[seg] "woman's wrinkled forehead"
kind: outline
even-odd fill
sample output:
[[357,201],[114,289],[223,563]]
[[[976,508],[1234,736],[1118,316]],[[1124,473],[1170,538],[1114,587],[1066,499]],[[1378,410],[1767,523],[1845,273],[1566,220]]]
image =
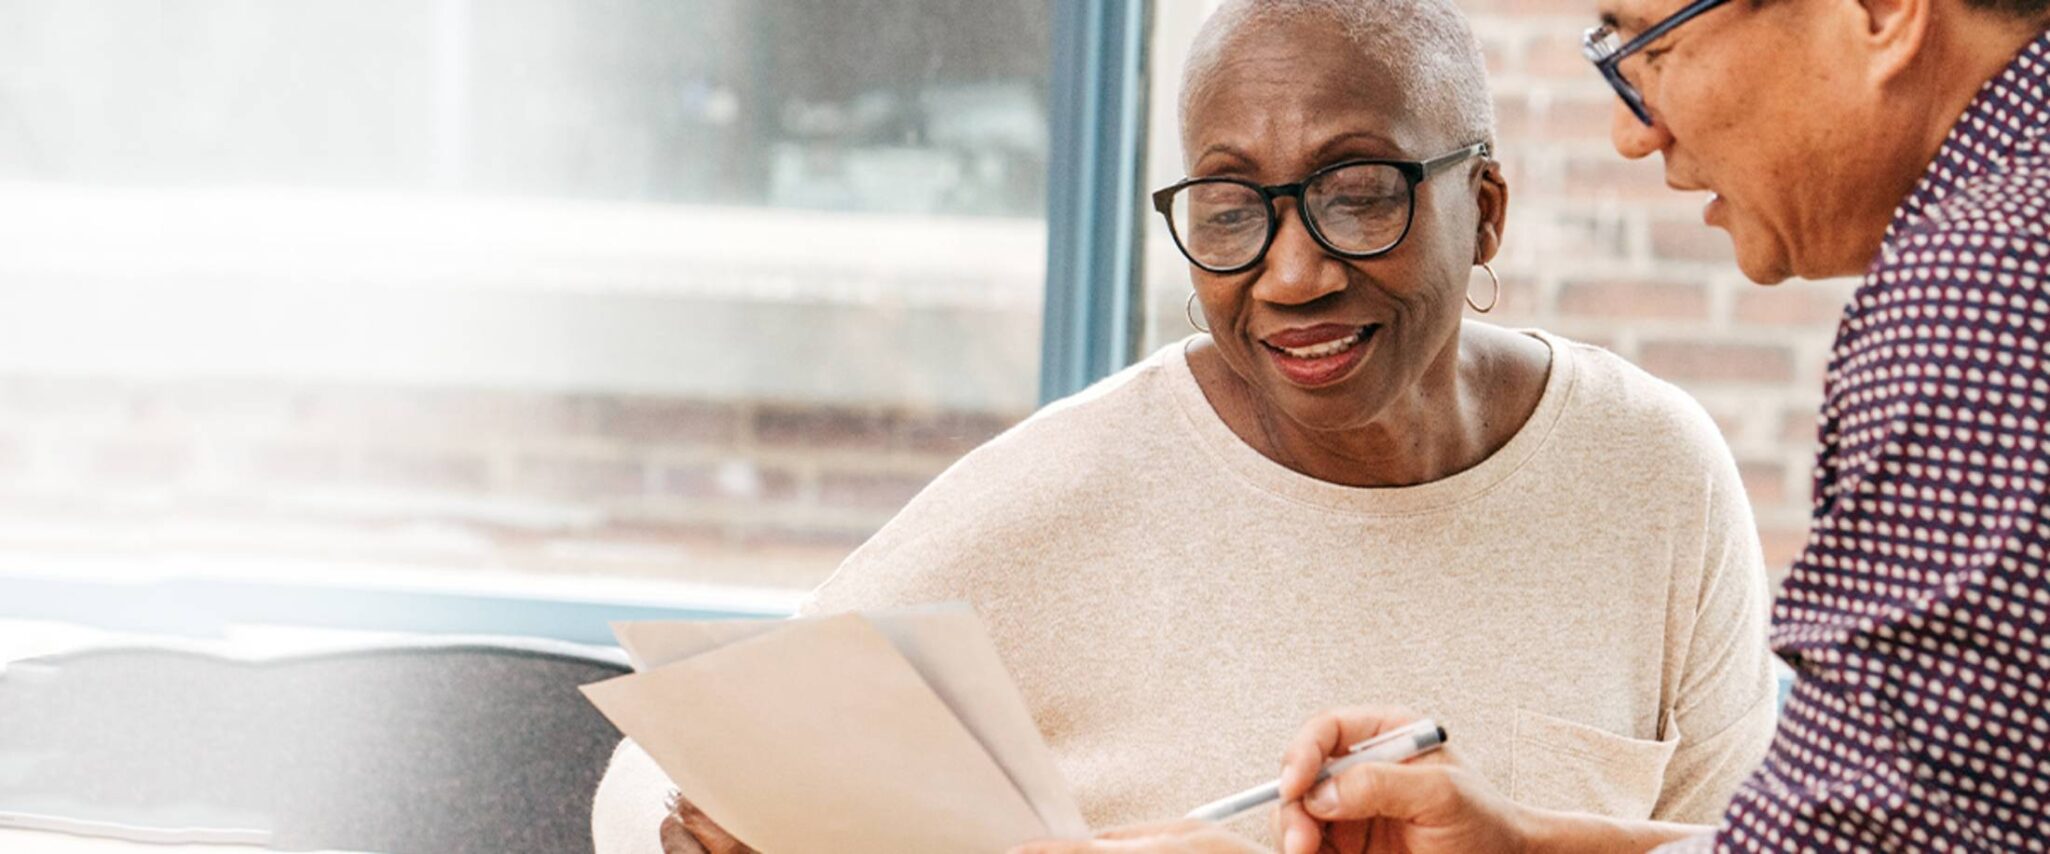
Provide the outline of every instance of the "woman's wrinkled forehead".
[[1379,58],[1361,51],[1345,36],[1330,29],[1284,23],[1240,29],[1201,69],[1184,77],[1180,120],[1186,165],[1193,167],[1205,152],[1223,146],[1250,153],[1254,159],[1300,160],[1334,137],[1380,136],[1403,148],[1424,143],[1412,105],[1417,99],[1406,74]]
[[1494,119],[1482,52],[1464,15],[1448,0],[1226,0],[1199,31],[1183,69],[1179,116],[1186,160],[1193,164],[1196,152],[1227,135],[1256,148],[1280,134],[1300,146],[1303,137],[1372,129],[1422,152],[1492,140]]

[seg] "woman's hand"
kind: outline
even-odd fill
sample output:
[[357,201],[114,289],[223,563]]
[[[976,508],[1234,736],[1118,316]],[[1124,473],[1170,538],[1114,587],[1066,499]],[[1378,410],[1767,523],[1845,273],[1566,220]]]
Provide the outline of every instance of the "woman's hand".
[[670,797],[669,812],[659,828],[663,854],[758,854],[758,852],[728,834],[709,817],[677,793]]
[[1268,854],[1265,849],[1214,824],[1189,819],[1115,829],[1102,834],[1092,841],[1047,841],[1028,844],[1014,849],[1009,854],[1167,854]]
[[1522,807],[1501,796],[1481,776],[1462,766],[1444,748],[1403,764],[1362,763],[1311,788],[1325,762],[1343,754],[1349,746],[1418,719],[1416,715],[1397,709],[1361,707],[1333,710],[1317,716],[1303,726],[1285,754],[1276,824],[1283,841],[1282,854],[1356,854],[1363,851],[1431,854],[1438,852],[1519,852],[1525,850],[1532,816]]

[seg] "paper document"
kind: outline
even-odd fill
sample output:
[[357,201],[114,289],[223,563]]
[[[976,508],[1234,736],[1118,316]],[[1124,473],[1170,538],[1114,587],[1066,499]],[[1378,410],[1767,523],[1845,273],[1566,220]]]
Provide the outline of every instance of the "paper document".
[[661,766],[683,795],[740,839],[767,854],[828,850],[852,852],[998,852],[1032,839],[1087,836],[1086,824],[979,619],[964,604],[884,613],[773,621],[637,622],[613,626],[638,672],[583,688],[589,699]]

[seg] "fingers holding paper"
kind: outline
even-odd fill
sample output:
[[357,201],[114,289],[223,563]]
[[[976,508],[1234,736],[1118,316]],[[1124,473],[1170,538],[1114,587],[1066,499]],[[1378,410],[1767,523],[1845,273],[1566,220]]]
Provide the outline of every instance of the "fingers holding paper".
[[664,854],[759,854],[755,850],[730,835],[713,820],[678,793],[671,798],[670,812],[661,825],[660,834]]
[[1034,843],[1014,848],[1010,854],[1264,854],[1267,850],[1212,823],[1184,819],[1170,822],[1131,826],[1106,832],[1091,840],[1060,840]]

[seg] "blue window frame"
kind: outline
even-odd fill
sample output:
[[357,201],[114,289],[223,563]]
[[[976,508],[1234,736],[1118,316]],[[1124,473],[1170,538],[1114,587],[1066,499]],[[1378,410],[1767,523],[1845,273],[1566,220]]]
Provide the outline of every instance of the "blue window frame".
[[1071,394],[1131,363],[1139,347],[1142,299],[1138,267],[1146,106],[1146,44],[1151,4],[1142,0],[1069,0],[1058,4],[1054,20],[1048,214],[1048,266],[1040,385],[1042,404]]

